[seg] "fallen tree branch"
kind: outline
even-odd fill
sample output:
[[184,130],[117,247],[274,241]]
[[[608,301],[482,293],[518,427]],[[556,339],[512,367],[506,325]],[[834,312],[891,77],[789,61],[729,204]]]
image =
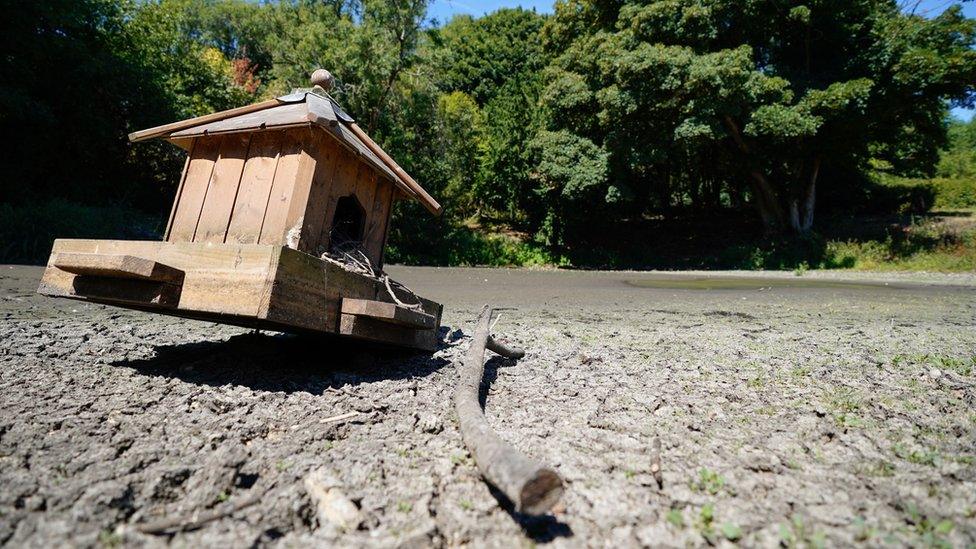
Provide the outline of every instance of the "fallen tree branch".
[[490,337],[489,330],[493,310],[486,305],[479,317],[472,341],[460,370],[460,377],[455,396],[455,407],[459,420],[463,439],[486,480],[497,488],[511,500],[518,512],[533,515],[543,514],[555,505],[563,491],[563,481],[553,470],[537,463],[524,455],[500,438],[489,426],[480,405],[479,394],[484,372],[484,352],[486,347],[508,358],[521,358],[525,353],[518,349],[510,348]]
[[486,347],[489,350],[505,358],[518,360],[522,358],[526,355],[524,350],[506,345],[506,344],[495,339],[489,335],[487,340]]

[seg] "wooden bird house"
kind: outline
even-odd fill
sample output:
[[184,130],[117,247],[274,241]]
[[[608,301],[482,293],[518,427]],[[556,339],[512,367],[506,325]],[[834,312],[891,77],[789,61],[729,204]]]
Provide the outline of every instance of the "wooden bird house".
[[442,307],[411,294],[382,275],[384,251],[394,200],[417,200],[432,213],[439,214],[442,207],[386,154],[328,94],[332,76],[321,70],[313,74],[313,87],[263,102],[136,132],[129,137],[134,142],[161,137],[187,151],[188,155],[162,242],[57,239],[39,291],[48,295],[75,298],[197,318],[286,331],[330,333],[431,350]]

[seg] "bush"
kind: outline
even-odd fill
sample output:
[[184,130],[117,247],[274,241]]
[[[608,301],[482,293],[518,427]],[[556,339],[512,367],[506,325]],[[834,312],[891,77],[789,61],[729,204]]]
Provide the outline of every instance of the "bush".
[[933,208],[944,209],[976,208],[976,179],[964,178],[911,179],[887,175],[876,175],[874,179],[875,187],[870,193],[873,204],[872,210],[903,213],[923,213]]
[[956,178],[938,178],[930,181],[935,190],[936,194],[935,207],[951,209],[956,208],[976,208],[976,179]]
[[123,205],[109,206],[88,206],[60,199],[47,202],[16,206],[0,202],[0,263],[42,264],[47,261],[54,238],[91,238],[157,240],[164,227],[163,220]]
[[874,213],[888,213],[895,212],[903,214],[918,214],[927,212],[937,203],[937,190],[931,180],[905,178],[883,174],[875,174],[870,185],[866,189],[867,211]]
[[566,261],[552,255],[539,245],[522,241],[510,236],[499,234],[486,235],[466,227],[454,227],[447,230],[437,242],[433,242],[421,251],[414,246],[399,246],[393,242],[387,246],[386,262],[419,265],[460,266],[537,266],[558,264],[565,265]]

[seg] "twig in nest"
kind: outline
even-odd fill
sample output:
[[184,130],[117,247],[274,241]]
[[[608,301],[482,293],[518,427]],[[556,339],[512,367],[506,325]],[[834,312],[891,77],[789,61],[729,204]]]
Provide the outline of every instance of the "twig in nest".
[[557,502],[563,491],[563,481],[553,470],[535,462],[501,439],[489,426],[479,403],[479,393],[484,373],[484,354],[486,346],[506,358],[519,358],[525,355],[523,351],[509,348],[490,337],[489,330],[493,310],[485,305],[479,318],[472,341],[460,370],[460,377],[455,396],[455,407],[459,420],[463,439],[486,480],[497,488],[511,500],[518,512],[533,515],[544,514]]
[[209,522],[226,517],[259,501],[261,494],[255,494],[236,502],[227,504],[221,507],[204,512],[195,512],[189,517],[169,518],[137,525],[136,530],[145,534],[173,534],[197,529]]

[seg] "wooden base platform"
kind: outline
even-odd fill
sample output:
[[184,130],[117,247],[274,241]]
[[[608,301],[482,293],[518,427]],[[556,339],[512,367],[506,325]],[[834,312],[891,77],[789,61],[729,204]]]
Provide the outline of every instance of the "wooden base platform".
[[[56,241],[38,290],[41,294],[89,301],[177,316],[279,331],[305,332],[333,334],[391,345],[428,351],[435,350],[442,310],[440,304],[421,298],[422,311],[407,309],[394,303],[384,284],[335,264],[280,245],[60,239]],[[397,294],[401,302],[412,303],[415,297]]]

